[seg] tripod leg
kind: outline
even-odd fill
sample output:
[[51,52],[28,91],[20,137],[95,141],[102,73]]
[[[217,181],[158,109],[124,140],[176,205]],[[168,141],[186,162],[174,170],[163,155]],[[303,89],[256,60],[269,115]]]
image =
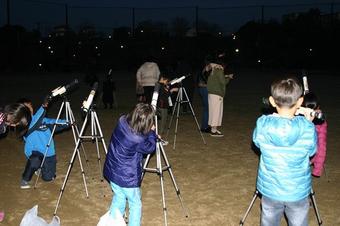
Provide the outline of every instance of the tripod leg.
[[254,193],[253,197],[247,210],[245,214],[241,220],[240,222],[240,226],[243,226],[244,223],[254,203],[259,194],[258,190],[257,189]]
[[[55,132],[57,124],[56,126],[56,123],[53,127],[49,140],[46,146],[43,159],[40,166],[38,170],[38,174],[35,182],[34,189],[38,186],[37,185],[41,172],[41,170],[45,161],[47,152],[49,148]],[[61,113],[65,105],[65,102],[62,102],[62,103],[59,110],[56,121],[57,123],[60,118],[61,114]]]
[[175,112],[175,109],[176,111],[178,104],[179,106],[179,95],[177,95],[175,103],[173,107],[171,117],[169,121],[169,124],[167,129],[166,138],[168,137],[170,128],[171,128],[172,123]]
[[180,190],[175,180],[174,175],[172,171],[172,169],[170,165],[164,150],[163,146],[160,145],[160,148],[163,159],[166,165],[166,169],[168,170],[170,176],[174,187],[179,200],[182,207],[182,209],[184,213],[185,217],[188,217],[189,215],[187,210],[185,206],[184,205]]
[[316,216],[318,223],[319,226],[323,225],[322,224],[322,222],[318,209],[314,195],[315,195],[315,193],[312,188],[310,195],[310,196],[312,203]]
[[101,182],[105,181],[104,180],[102,170],[101,158],[99,150],[99,144],[98,144],[99,142],[98,137],[99,137],[97,132],[97,128],[95,119],[94,112],[91,112],[92,116],[91,115],[92,121],[92,129],[93,127],[92,135],[95,139],[96,148],[97,154],[98,166],[99,170],[99,174],[101,177]]
[[206,144],[206,142],[202,133],[200,129],[199,123],[198,122],[194,111],[189,99],[187,94],[185,88],[183,88],[186,99],[188,103],[194,119],[197,126],[197,128],[200,134],[204,144]]
[[178,128],[179,116],[180,112],[180,108],[182,100],[182,89],[180,88],[178,95],[178,103],[180,104],[177,104],[176,115],[175,131],[173,145],[173,150],[175,150],[176,144],[177,134]]
[[103,148],[105,152],[106,155],[107,153],[107,149],[103,134],[101,127],[99,123],[98,117],[96,113],[97,112],[93,112],[96,114],[94,114],[95,122],[99,132],[101,141],[103,146]]
[[164,225],[167,226],[167,213],[166,204],[165,195],[164,184],[164,180],[163,175],[164,177],[162,166],[160,154],[160,146],[158,142],[156,150],[157,163],[157,167],[160,180],[161,191],[162,197],[163,210],[164,218]]
[[[72,130],[74,138],[74,139],[75,145],[79,136],[79,131],[77,126],[75,122],[75,118],[71,109],[69,102],[67,102],[66,105],[68,110],[67,110],[69,117],[70,123],[71,121]],[[82,152],[84,156],[87,167],[89,168],[87,155],[86,154],[85,149],[82,143],[80,143],[80,146],[82,150]]]
[[63,182],[63,184],[60,190],[60,192],[55,209],[54,214],[55,215],[56,215],[58,207],[64,191],[66,184],[72,168],[74,161],[76,155],[78,154],[79,161],[82,173],[84,185],[85,187],[86,196],[88,199],[88,192],[86,182],[86,180],[82,164],[80,157],[79,150],[79,146],[82,138],[81,138],[86,126],[88,115],[85,118],[84,122],[82,127],[77,141],[71,158],[65,178]]

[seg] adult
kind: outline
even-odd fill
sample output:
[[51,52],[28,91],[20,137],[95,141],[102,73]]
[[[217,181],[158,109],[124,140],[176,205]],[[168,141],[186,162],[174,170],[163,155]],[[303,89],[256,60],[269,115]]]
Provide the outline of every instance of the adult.
[[140,66],[136,73],[137,87],[143,87],[144,90],[145,100],[146,103],[151,103],[153,93],[155,84],[159,81],[160,71],[158,66],[157,63],[153,62],[150,60],[148,60]]
[[213,63],[211,63],[206,66],[206,70],[211,72],[210,73],[207,83],[208,96],[209,108],[209,117],[208,124],[210,125],[211,129],[210,135],[214,137],[223,137],[222,132],[217,129],[222,124],[223,112],[223,101],[225,94],[225,89],[227,84],[229,83],[230,79],[233,79],[233,74],[225,75],[224,71],[225,67],[225,59],[224,54],[219,54],[216,58]]

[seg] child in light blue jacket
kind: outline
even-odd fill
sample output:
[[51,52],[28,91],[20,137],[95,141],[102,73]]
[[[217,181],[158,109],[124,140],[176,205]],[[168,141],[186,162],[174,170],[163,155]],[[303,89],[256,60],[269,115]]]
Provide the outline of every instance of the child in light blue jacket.
[[[22,175],[21,188],[24,189],[30,188],[29,182],[34,174],[40,167],[43,160],[44,159],[43,165],[41,169],[42,179],[45,181],[51,181],[55,179],[56,175],[56,158],[55,147],[52,135],[52,130],[54,125],[56,125],[56,131],[63,129],[68,127],[69,125],[66,120],[58,120],[45,117],[47,105],[40,107],[36,113],[32,117],[32,119],[29,125],[28,130],[24,136],[25,145],[24,148],[24,152],[27,159],[25,169]],[[23,103],[29,107],[33,115],[33,111],[32,105],[30,101],[26,99]]]
[[269,99],[272,106],[276,108],[277,113],[262,116],[257,120],[256,127],[253,134],[253,140],[256,146],[260,148],[261,153],[257,181],[257,190],[262,194],[261,207],[262,205],[261,226],[279,226],[282,217],[285,212],[290,226],[308,226],[308,220],[309,202],[308,198],[311,192],[311,180],[310,157],[314,155],[316,151],[317,139],[316,131],[313,123],[306,119],[310,116],[295,116],[296,111],[301,105],[303,101],[301,85],[293,78],[275,81],[271,86],[271,95]]

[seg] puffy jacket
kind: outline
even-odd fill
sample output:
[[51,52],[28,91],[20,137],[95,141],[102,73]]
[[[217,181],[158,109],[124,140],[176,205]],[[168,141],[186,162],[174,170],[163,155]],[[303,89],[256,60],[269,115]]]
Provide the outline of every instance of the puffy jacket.
[[160,74],[160,72],[159,68],[157,64],[153,62],[145,62],[138,70],[136,75],[137,83],[142,86],[155,86],[156,82],[158,82]]
[[318,143],[317,147],[317,151],[315,155],[312,159],[311,162],[314,166],[312,173],[315,176],[321,176],[323,171],[325,161],[326,157],[327,136],[327,123],[326,121],[321,124],[315,125],[317,133]]
[[253,133],[253,140],[256,146],[260,148],[261,153],[257,181],[257,189],[261,194],[274,200],[291,202],[300,200],[308,196],[311,190],[311,182],[310,157],[314,155],[316,151],[317,137],[316,131],[313,123],[309,121],[302,116],[297,116],[291,119],[281,117],[277,114],[261,116],[257,121],[256,127]]
[[41,106],[36,113],[32,117],[31,124],[30,122],[29,129],[35,126],[37,127],[33,132],[26,136],[24,136],[25,145],[24,149],[26,157],[29,158],[33,151],[38,151],[44,155],[46,151],[46,157],[49,157],[55,155],[55,146],[52,138],[50,144],[51,145],[47,146],[52,134],[51,132],[54,125],[57,123],[60,130],[69,126],[65,120],[59,119],[58,122],[56,119],[44,118],[45,113],[45,109]]
[[104,174],[105,178],[112,182],[113,182],[122,187],[130,188],[131,187],[140,187],[141,182],[142,168],[142,160],[144,154],[149,154],[155,151],[157,135],[154,131],[150,131],[148,134],[144,135],[135,133],[131,128],[126,120],[126,116],[122,116],[119,120],[117,125],[112,135],[107,154],[104,166]]

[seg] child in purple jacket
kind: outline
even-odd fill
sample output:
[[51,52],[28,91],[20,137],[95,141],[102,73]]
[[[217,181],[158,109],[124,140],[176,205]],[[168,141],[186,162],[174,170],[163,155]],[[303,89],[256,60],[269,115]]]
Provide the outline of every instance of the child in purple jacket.
[[133,111],[126,115],[121,116],[115,129],[112,135],[108,150],[104,167],[104,176],[109,181],[114,194],[110,209],[110,214],[114,219],[117,208],[122,215],[125,213],[126,199],[128,200],[129,206],[129,226],[139,226],[141,222],[141,216],[142,208],[140,186],[141,186],[142,164],[143,155],[153,153],[156,148],[156,144],[157,136],[155,132],[154,120],[155,116],[154,110],[150,104],[138,103]]

